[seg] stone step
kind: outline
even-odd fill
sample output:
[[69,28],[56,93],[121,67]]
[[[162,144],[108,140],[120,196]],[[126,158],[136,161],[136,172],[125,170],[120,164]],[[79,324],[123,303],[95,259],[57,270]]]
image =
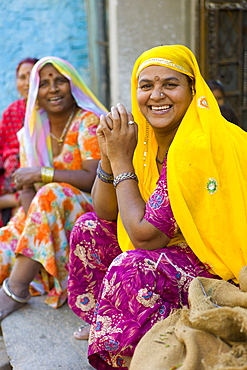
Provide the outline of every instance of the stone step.
[[0,333],[0,370],[10,370],[13,368],[10,365],[5,346],[2,335],[2,333]]
[[[1,324],[3,338],[10,364],[14,370],[52,370],[56,369],[65,370],[89,370],[94,369],[88,364],[87,357],[87,341],[81,341],[73,338],[73,331],[84,323],[70,310],[66,302],[60,309],[54,309],[47,306],[44,302],[44,296],[40,297],[32,297],[27,304],[4,319]],[[9,370],[7,367],[5,368],[0,368],[0,370]]]

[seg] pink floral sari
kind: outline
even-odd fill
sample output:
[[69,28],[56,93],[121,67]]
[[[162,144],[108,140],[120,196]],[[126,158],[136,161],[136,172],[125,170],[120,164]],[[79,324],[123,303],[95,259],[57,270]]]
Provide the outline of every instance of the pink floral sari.
[[[177,244],[151,251],[138,249],[122,253],[118,245],[116,234],[116,223],[98,219],[95,213],[87,213],[78,219],[72,231],[71,237],[69,285],[69,305],[76,314],[91,325],[88,354],[90,363],[98,370],[122,369],[126,368],[123,356],[132,357],[136,346],[144,334],[157,322],[166,318],[173,309],[188,305],[188,288],[191,280],[196,276],[212,277],[205,266],[200,262],[186,243]],[[164,164],[157,186],[146,206],[145,219],[173,239],[180,231],[173,216],[168,197],[166,175],[166,164]]]

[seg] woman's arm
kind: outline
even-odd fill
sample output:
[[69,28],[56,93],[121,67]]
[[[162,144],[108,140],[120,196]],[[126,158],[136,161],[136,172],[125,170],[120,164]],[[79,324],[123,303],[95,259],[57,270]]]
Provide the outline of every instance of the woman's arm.
[[26,215],[28,211],[31,203],[36,193],[34,187],[30,186],[24,186],[22,190],[20,191],[20,195],[21,203],[24,209],[25,213]]
[[[116,194],[115,190],[112,183],[107,183],[103,181],[97,176],[96,176],[92,191],[92,196],[94,209],[96,213],[99,218],[111,221],[117,219],[118,209]],[[108,174],[112,174],[111,166],[107,163],[110,161],[102,159],[100,165],[101,169]]]
[[[82,170],[61,170],[55,169],[53,178],[52,182],[62,182],[67,183],[83,191],[90,192],[95,178],[96,170],[98,164],[98,160],[94,159],[87,159],[89,160],[84,160],[82,164],[83,168]],[[31,186],[35,183],[42,182],[41,173],[41,167],[22,167],[17,170],[14,175],[14,181],[16,182],[16,186],[18,190],[22,189],[25,186]]]
[[[55,170],[54,173],[53,182],[64,182],[76,187],[86,192],[90,192],[95,177],[95,173],[98,161],[99,160],[83,160],[83,170]],[[16,183],[16,188],[20,190],[20,195],[21,203],[26,213],[27,213],[30,205],[36,193],[34,187],[34,183],[42,182],[41,175],[41,167],[25,167],[17,170],[14,175],[14,179]]]
[[[146,220],[144,219],[145,209],[145,203],[140,193],[137,182],[131,179],[122,181],[117,185],[116,190],[118,208],[125,228],[133,244],[136,249],[147,249],[149,250],[161,248],[168,244],[170,240],[167,235],[162,232]],[[126,172],[134,172],[134,168],[132,163],[133,155],[137,140],[136,137],[136,125],[128,125],[129,117],[123,105],[118,105],[118,108],[112,108],[111,114],[113,130],[108,130],[110,129],[104,126],[104,132],[106,139],[107,154],[110,162],[114,177]]]
[[[97,176],[96,176],[92,191],[92,196],[94,209],[96,213],[99,218],[111,221],[117,219],[118,209],[116,194],[116,192],[113,186],[113,183],[108,183],[103,181]],[[106,141],[105,136],[103,131],[105,127],[112,129],[110,114],[107,114],[105,118],[104,114],[100,116],[100,124],[97,129],[97,134],[98,142],[100,147],[101,157],[100,166],[99,170],[102,170],[109,175],[113,174],[110,162],[107,155],[106,148]]]
[[[138,185],[135,180],[126,180],[119,183],[116,188],[117,197],[119,210],[123,224],[130,238],[132,243],[136,249],[145,249],[150,250],[162,248],[168,244],[170,240],[167,235],[159,230],[145,219],[144,220],[145,210],[145,203],[139,191]],[[123,170],[119,167],[115,166],[113,168],[114,173],[118,173]],[[129,172],[128,170],[123,172]]]
[[90,159],[82,161],[82,165],[83,169],[81,170],[59,170],[55,169],[54,174],[53,182],[64,182],[69,184],[83,191],[87,192],[91,192],[93,184],[95,179],[97,166],[99,161],[98,159]]

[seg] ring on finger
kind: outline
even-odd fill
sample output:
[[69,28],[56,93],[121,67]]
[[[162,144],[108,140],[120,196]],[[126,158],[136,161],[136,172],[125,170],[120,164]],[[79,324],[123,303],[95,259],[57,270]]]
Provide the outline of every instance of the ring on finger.
[[128,120],[128,125],[134,125],[136,123],[134,121],[130,120],[129,122]]

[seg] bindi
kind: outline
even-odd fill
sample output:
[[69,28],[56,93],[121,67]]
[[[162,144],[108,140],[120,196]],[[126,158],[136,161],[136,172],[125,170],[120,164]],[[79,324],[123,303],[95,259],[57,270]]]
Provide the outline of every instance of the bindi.
[[49,73],[49,77],[53,77],[53,74],[51,73]]
[[160,77],[159,76],[155,76],[154,79],[155,81],[159,81],[160,79]]

